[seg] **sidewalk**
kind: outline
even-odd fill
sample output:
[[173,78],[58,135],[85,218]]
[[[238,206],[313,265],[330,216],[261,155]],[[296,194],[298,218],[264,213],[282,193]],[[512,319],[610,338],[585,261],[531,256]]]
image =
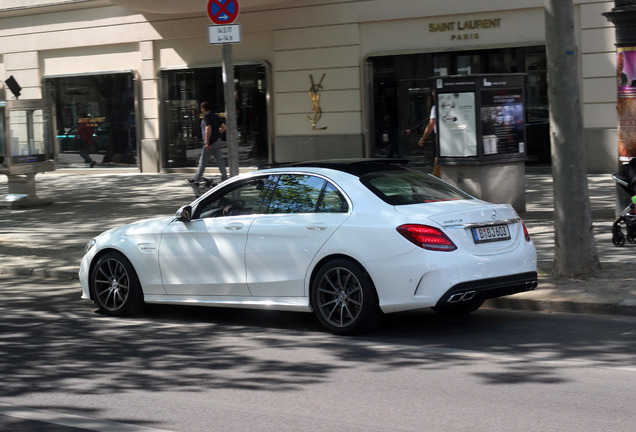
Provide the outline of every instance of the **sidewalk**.
[[[193,191],[186,182],[187,174],[142,174],[134,172],[116,172],[105,170],[60,170],[52,173],[45,173],[36,175],[37,193],[40,198],[53,198],[53,204],[38,208],[10,210],[0,207],[0,278],[4,274],[76,279],[85,243],[94,236],[107,229],[145,218],[173,214],[178,208],[194,199]],[[592,175],[588,177],[596,243],[603,270],[599,276],[585,281],[556,278],[549,274],[553,259],[554,237],[552,191],[552,177],[548,174],[526,174],[527,211],[521,214],[537,248],[540,274],[539,288],[535,291],[492,300],[487,303],[488,307],[564,312],[636,315],[636,273],[631,268],[636,250],[636,245],[627,243],[622,247],[615,247],[611,240],[611,227],[614,220],[615,185],[609,175]],[[7,191],[7,176],[0,176],[0,197],[3,201]]]

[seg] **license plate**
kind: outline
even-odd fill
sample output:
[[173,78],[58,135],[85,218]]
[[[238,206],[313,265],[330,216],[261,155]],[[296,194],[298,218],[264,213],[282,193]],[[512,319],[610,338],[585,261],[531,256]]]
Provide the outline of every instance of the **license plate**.
[[509,230],[507,225],[494,225],[492,226],[488,226],[472,228],[473,239],[475,243],[483,243],[488,242],[508,240],[511,238]]

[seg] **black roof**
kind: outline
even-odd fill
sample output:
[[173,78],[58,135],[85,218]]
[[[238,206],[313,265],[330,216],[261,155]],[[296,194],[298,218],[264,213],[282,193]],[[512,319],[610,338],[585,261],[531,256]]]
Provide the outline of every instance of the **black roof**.
[[259,169],[283,167],[310,167],[327,168],[346,172],[353,175],[360,176],[372,172],[384,170],[401,169],[410,162],[406,159],[376,158],[352,158],[348,159],[334,159],[284,163],[275,163],[264,166],[260,166]]

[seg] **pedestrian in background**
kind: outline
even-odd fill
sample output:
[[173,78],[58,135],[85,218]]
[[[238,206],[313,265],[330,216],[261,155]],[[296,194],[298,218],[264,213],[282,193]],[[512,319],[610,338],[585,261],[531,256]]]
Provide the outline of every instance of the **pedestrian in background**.
[[[432,135],[434,137],[437,133],[437,124],[436,107],[433,102],[426,127],[422,136],[417,143],[419,147],[423,147],[427,138]],[[433,138],[433,166],[434,166],[433,175],[437,177],[441,177],[441,167],[438,163],[437,152],[437,147],[435,138]],[[426,119],[418,124],[414,129],[408,129],[404,132],[408,135],[410,134],[412,130],[418,130],[422,123],[426,122]],[[434,103],[435,99],[435,92],[432,96]]]
[[79,154],[84,160],[84,162],[88,164],[92,168],[96,163],[90,156],[89,151],[89,147],[93,142],[93,128],[89,122],[91,120],[86,116],[79,119],[78,127],[77,128],[79,139],[78,146],[79,144]]
[[[433,105],[430,114],[429,121],[426,127],[422,136],[418,142],[418,146],[423,147],[426,140],[432,133],[437,133],[437,122],[435,109],[435,105]],[[434,157],[436,157],[435,152],[435,145],[434,148]]]
[[207,101],[200,103],[200,108],[202,116],[201,125],[201,131],[204,144],[199,161],[197,173],[194,178],[189,180],[192,183],[200,181],[203,176],[205,169],[210,158],[214,156],[217,165],[221,174],[222,180],[226,180],[228,178],[225,165],[222,154],[222,145],[221,134],[226,131],[226,126],[215,113],[211,112],[211,104]]

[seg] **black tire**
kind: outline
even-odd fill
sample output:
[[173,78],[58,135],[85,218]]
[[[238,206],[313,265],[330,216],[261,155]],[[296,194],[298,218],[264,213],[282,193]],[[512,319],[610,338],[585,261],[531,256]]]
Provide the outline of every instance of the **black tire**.
[[616,233],[616,231],[613,235],[612,240],[614,245],[620,247],[624,245],[625,243],[625,235],[621,232]]
[[629,235],[629,228],[626,221],[625,217],[620,217],[613,223],[612,230],[612,241],[615,246],[620,247],[624,245],[626,240],[626,237],[622,230],[622,226],[624,225],[626,226],[628,235]]
[[357,334],[369,331],[378,325],[382,316],[375,288],[370,277],[358,264],[346,259],[334,259],[321,266],[312,283],[312,303],[315,315],[326,329],[335,334]]
[[432,309],[436,312],[441,315],[448,316],[456,316],[467,315],[479,309],[483,304],[485,300],[483,299],[474,299],[468,301],[456,303],[433,307]]
[[93,300],[104,314],[114,316],[127,316],[140,312],[143,306],[143,293],[136,273],[130,261],[121,253],[113,251],[104,254],[96,262],[90,277],[90,286]]

